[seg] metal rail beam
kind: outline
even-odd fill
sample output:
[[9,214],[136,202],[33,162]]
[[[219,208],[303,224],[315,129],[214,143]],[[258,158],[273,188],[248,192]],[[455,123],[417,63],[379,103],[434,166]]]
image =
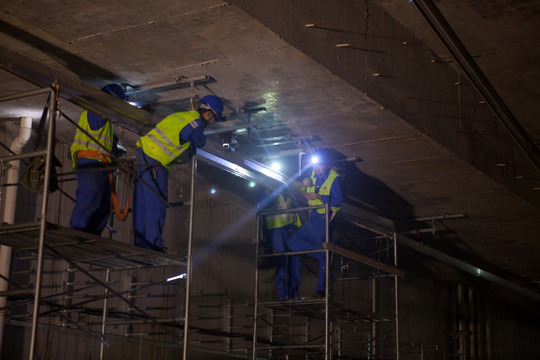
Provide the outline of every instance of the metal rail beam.
[[352,251],[335,245],[331,243],[322,243],[325,248],[343,256],[363,263],[373,267],[398,276],[403,277],[405,276],[405,272],[398,268],[375,260]]
[[4,47],[0,46],[0,67],[25,80],[40,87],[50,88],[50,85],[56,81],[59,83],[62,89],[60,96],[69,101],[98,115],[141,135],[145,133],[153,127],[159,120],[156,116],[149,112],[138,108],[81,81],[19,54]]
[[[298,185],[298,183],[282,174],[278,173],[267,167],[254,161],[244,158],[237,154],[227,152],[217,153],[212,147],[206,151],[198,152],[201,158],[214,164],[227,171],[240,177],[258,179],[272,188],[293,186]],[[396,239],[400,245],[408,247],[421,253],[449,264],[465,272],[497,284],[525,296],[536,300],[540,300],[540,294],[525,288],[494,274],[488,272],[482,269],[434,249],[428,247],[406,237],[398,234]],[[390,220],[348,204],[342,204],[342,209],[337,215],[356,225],[379,234],[389,236],[393,236],[395,232],[394,223]]]

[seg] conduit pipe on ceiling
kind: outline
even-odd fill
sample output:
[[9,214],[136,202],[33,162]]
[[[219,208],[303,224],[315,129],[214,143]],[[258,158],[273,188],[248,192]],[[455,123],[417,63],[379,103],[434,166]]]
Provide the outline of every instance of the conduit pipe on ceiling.
[[[20,154],[23,148],[30,138],[32,127],[32,118],[24,116],[20,118],[19,133],[10,146],[10,150],[15,154]],[[15,219],[16,202],[18,186],[7,186],[4,201],[3,223],[13,224]],[[4,291],[8,289],[8,282],[3,278],[9,279],[11,262],[12,249],[8,246],[0,245],[0,273],[3,277],[0,281],[0,291]],[[20,160],[15,160],[10,162],[10,166],[7,172],[7,184],[17,184],[19,179]],[[0,298],[0,350],[1,352],[5,317],[5,308],[8,298],[4,296]]]
[[536,168],[540,170],[540,151],[510,110],[469,53],[457,35],[446,20],[433,1],[425,0],[410,0],[419,13],[437,37],[443,44],[454,60],[465,74],[493,111],[499,120]]

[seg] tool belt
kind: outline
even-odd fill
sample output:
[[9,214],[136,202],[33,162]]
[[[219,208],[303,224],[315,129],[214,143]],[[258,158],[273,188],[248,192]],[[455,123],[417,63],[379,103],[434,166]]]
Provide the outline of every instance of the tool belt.
[[[126,198],[126,200],[123,213],[121,212],[116,189],[116,183],[113,172],[109,169],[109,179],[111,190],[111,196],[114,210],[117,220],[121,221],[125,221],[127,217],[129,211],[130,199],[129,195]],[[97,160],[104,164],[107,168],[114,160],[107,154],[102,153],[97,151],[89,150],[79,150],[77,156],[79,158],[88,158]],[[127,182],[127,192],[129,193],[131,189],[132,178],[130,177]]]
[[77,156],[79,159],[82,158],[88,158],[97,160],[101,162],[106,165],[109,165],[112,161],[111,157],[108,155],[97,151],[91,150],[82,150],[78,151]]

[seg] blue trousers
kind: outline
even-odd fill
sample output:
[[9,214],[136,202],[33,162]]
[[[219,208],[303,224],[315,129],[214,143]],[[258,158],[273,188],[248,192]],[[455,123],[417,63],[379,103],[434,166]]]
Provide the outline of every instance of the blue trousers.
[[[111,192],[109,176],[109,172],[105,170],[85,173],[83,172],[76,175],[78,186],[76,192],[76,202],[70,220],[70,227],[79,230],[97,235],[101,235],[108,221],[111,209]],[[77,170],[105,169],[104,164],[97,160],[84,158],[77,159]]]
[[[278,259],[278,263],[275,282],[280,301],[294,298],[299,296],[298,286],[295,287],[291,284],[300,284],[300,278],[293,279],[292,269],[297,267],[293,262],[299,262],[299,258],[296,256],[281,256],[276,259]],[[284,227],[279,227],[281,228],[269,229],[267,234],[268,234],[273,250],[279,253],[282,253],[288,251],[286,244],[291,235],[291,233]]]
[[[290,251],[302,251],[323,249],[323,244],[325,241],[326,226],[324,217],[320,214],[311,212],[309,220],[295,233],[287,240],[287,246]],[[313,253],[308,255],[317,259],[319,264],[318,277],[316,291],[325,292],[325,279],[326,261],[325,252],[320,253]],[[298,289],[300,285],[301,275],[301,264],[297,255],[291,256],[297,260],[291,260],[292,269],[291,282],[291,287]],[[330,224],[330,240],[332,235],[332,224]]]
[[[137,166],[136,171],[137,175],[145,181],[149,186],[135,178],[134,185],[133,215],[134,235],[134,244],[141,247],[156,250],[162,249],[164,244],[162,236],[165,222],[167,206],[151,189],[161,195],[164,199],[168,199],[168,170],[164,166],[159,165],[155,166]],[[147,164],[158,164],[158,161],[148,156],[139,148],[137,153],[136,160],[136,165]]]

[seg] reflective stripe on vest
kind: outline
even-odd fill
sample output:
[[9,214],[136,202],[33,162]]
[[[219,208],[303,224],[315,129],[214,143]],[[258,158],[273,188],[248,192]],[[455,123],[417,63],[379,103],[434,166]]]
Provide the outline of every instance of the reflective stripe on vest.
[[[331,169],[329,174],[327,178],[319,189],[318,194],[322,196],[329,196],[330,194],[331,187],[335,179],[340,176],[338,173]],[[311,206],[325,205],[322,201],[318,199],[310,200],[307,203]],[[315,193],[315,186],[305,188],[307,192]],[[316,180],[314,171],[312,171],[311,178],[312,184],[315,184]],[[317,208],[317,212],[321,214],[325,214],[325,208]],[[332,212],[336,212],[340,210],[340,207],[331,207]]]
[[113,128],[111,122],[107,121],[104,126],[103,126],[97,130],[92,130],[88,122],[88,113],[85,109],[81,115],[78,124],[78,126],[87,132],[99,142],[98,144],[79,129],[77,128],[72,146],[71,147],[71,155],[73,162],[73,169],[76,170],[76,163],[78,156],[78,152],[82,150],[97,151],[97,152],[106,153],[112,151],[113,141]]
[[188,149],[191,143],[187,142],[181,145],[179,136],[182,129],[189,124],[194,129],[199,126],[195,120],[200,117],[199,113],[195,111],[188,112],[180,112],[169,115],[156,125],[156,127],[150,131],[144,136],[140,138],[136,145],[141,148],[145,154],[160,162],[163,166],[167,166],[171,162],[181,155],[184,151]]
[[[267,215],[266,216],[267,229],[272,229],[282,227],[293,223],[295,219],[293,214],[287,211],[286,213]],[[286,202],[283,197],[280,193],[274,201],[275,210],[284,210],[290,208],[290,202],[291,202],[290,198]]]

